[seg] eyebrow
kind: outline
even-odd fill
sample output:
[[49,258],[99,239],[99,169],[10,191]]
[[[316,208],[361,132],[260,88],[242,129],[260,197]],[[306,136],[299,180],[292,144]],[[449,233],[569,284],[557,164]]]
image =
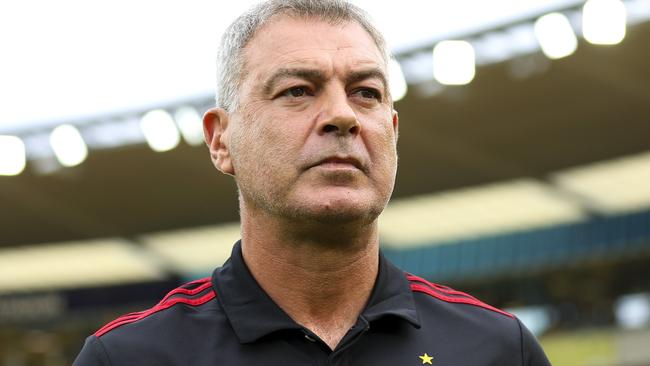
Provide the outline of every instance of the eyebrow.
[[385,73],[381,69],[377,68],[371,68],[350,73],[346,78],[346,84],[353,84],[364,80],[371,79],[378,79],[382,84],[383,89],[382,93],[387,94],[388,82]]
[[276,85],[280,80],[288,78],[296,78],[308,80],[314,82],[323,82],[326,78],[324,74],[320,70],[301,68],[282,68],[277,71],[269,78],[265,81],[263,89],[265,95],[271,95]]
[[[327,78],[324,73],[316,69],[300,68],[281,68],[264,82],[263,90],[265,95],[271,95],[279,81],[288,78],[297,78],[306,80],[317,83],[323,83]],[[385,93],[387,90],[388,82],[385,74],[380,68],[370,68],[352,72],[346,76],[345,82],[346,84],[351,84],[369,79],[378,79],[382,84]]]

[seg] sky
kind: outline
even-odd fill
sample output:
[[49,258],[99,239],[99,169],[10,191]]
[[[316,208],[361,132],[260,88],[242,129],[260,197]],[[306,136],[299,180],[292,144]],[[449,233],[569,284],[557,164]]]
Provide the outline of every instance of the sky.
[[[70,121],[76,121],[189,98],[211,95],[214,89],[216,47],[221,34],[234,17],[258,1],[252,0],[225,1],[213,0],[174,1],[164,0],[113,1],[83,0],[67,0],[49,1],[0,1],[0,133],[17,133],[38,126],[47,126]],[[394,51],[404,50],[445,37],[456,37],[480,28],[575,3],[576,0],[405,0],[399,1],[351,0],[371,14]]]

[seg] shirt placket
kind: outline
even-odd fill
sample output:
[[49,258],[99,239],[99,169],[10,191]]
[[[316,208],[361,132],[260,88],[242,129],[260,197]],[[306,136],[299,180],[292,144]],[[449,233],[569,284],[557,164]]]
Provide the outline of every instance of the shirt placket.
[[348,352],[361,337],[369,330],[370,326],[369,322],[362,316],[360,316],[356,323],[344,337],[341,342],[333,352],[329,356],[327,360],[327,366],[348,366],[349,362],[347,355]]

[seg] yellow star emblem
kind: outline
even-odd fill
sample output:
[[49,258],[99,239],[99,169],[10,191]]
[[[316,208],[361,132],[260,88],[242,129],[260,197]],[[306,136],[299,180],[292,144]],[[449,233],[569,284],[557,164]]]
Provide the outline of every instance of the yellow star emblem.
[[418,357],[422,360],[422,364],[432,364],[433,357],[428,355],[427,353],[424,353],[424,355]]

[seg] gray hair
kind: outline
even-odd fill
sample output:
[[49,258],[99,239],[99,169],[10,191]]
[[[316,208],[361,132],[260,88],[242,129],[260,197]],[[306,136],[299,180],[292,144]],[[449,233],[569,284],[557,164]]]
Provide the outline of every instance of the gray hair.
[[217,57],[217,72],[216,105],[230,112],[234,112],[239,108],[238,93],[245,69],[244,50],[248,42],[252,39],[256,32],[274,16],[285,14],[299,17],[320,19],[335,24],[352,21],[356,22],[368,32],[381,54],[385,65],[390,57],[383,37],[371,22],[366,12],[345,0],[270,0],[254,6],[235,20],[226,30],[222,37]]

